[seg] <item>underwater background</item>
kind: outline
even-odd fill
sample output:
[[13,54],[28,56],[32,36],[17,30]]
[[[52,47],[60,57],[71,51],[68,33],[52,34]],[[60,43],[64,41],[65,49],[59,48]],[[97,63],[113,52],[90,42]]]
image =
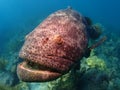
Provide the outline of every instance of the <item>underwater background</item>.
[[[0,90],[120,90],[120,54],[119,56],[120,50],[120,4],[119,6],[120,2],[119,0],[0,0]],[[50,14],[58,10],[68,8],[66,7],[70,6],[84,16],[90,17],[93,23],[94,24],[98,26],[102,31],[102,33],[101,37],[103,36],[107,36],[107,40],[101,45],[93,50],[88,58],[83,58],[80,63],[81,67],[79,71],[75,74],[70,72],[64,75],[58,79],[50,82],[42,83],[28,83],[20,81],[16,73],[16,68],[18,64],[20,61],[18,55],[20,49],[24,42],[24,39],[26,35],[30,32],[41,22]]]

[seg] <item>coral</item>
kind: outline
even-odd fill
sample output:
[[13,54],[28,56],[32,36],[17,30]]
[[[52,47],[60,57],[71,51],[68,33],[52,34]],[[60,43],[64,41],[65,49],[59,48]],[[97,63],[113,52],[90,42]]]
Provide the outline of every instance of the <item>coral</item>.
[[[10,88],[5,85],[0,85],[0,90],[12,90]],[[14,90],[14,89],[13,88],[13,90]]]
[[108,90],[120,90],[120,79],[118,78],[114,78],[116,79],[111,79],[113,80],[109,81]]
[[2,57],[0,57],[0,70],[5,69],[6,65],[7,65],[8,61]]
[[92,25],[93,23],[91,19],[92,18],[86,17],[84,17],[87,22],[88,25]]
[[[92,54],[88,59],[84,59],[81,64],[82,68],[83,71],[84,67],[86,71],[82,80],[86,83],[85,84],[84,88],[87,86],[89,87],[87,89],[81,89],[84,90],[95,90],[93,89],[98,90],[120,90],[120,69],[119,71],[120,67],[119,50],[120,39],[119,36],[117,36],[112,33],[108,33],[107,38],[108,38],[105,43],[101,46],[93,50]],[[100,66],[96,66],[92,64],[94,60],[93,61],[89,60],[92,62],[90,64],[89,66],[86,62],[91,58],[91,59],[95,59],[95,58],[97,59],[99,57],[103,59],[101,59],[103,64],[105,64],[105,68],[101,70],[100,68],[99,70]],[[92,68],[91,68],[92,66],[91,65],[95,66],[96,67]],[[107,70],[105,69],[106,67],[107,64]],[[100,61],[98,62],[99,64],[100,62]],[[96,70],[93,70],[94,69]],[[89,89],[90,88],[92,89]],[[94,64],[95,62],[96,63],[95,61]]]
[[104,29],[102,25],[98,23],[92,25],[88,28],[88,32],[91,39],[94,40],[98,39],[102,33],[102,32]]
[[97,56],[96,57],[95,53],[93,49],[90,54],[90,57],[86,58],[83,58],[83,60],[81,60],[81,68],[80,69],[81,71],[91,69],[91,68],[95,68],[99,70],[106,70],[107,68],[105,61]]
[[99,58],[96,56],[92,56],[88,58],[87,57],[86,63],[89,67],[90,68],[97,68],[101,70],[107,69],[106,68],[106,66],[105,61],[100,58]]
[[50,84],[48,84],[49,90],[76,90],[76,88],[75,81],[76,83],[75,79],[76,77],[75,73],[71,72],[70,72],[66,74],[54,81],[48,83]]
[[16,87],[12,87],[4,85],[0,85],[0,90],[20,90],[20,89]]
[[0,90],[29,90],[27,83],[21,82],[20,83],[14,86],[4,85],[5,84],[0,84]]
[[92,69],[87,70],[84,74],[80,81],[83,85],[79,85],[80,87],[78,88],[81,88],[77,90],[107,90],[107,87],[109,82],[109,78],[106,72],[104,71],[99,70],[94,68],[90,68]]
[[105,29],[103,25],[99,23],[94,24],[92,25],[94,29],[95,29],[98,34],[101,34]]

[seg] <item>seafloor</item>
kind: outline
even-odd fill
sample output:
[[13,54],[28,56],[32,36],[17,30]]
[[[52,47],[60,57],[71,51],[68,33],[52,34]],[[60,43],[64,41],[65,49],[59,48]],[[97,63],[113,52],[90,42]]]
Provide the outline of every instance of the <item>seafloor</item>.
[[[15,33],[13,37],[8,40],[2,48],[4,48],[4,50],[0,51],[0,90],[120,90],[120,57],[119,52],[120,54],[120,35],[117,34],[107,30],[107,27],[104,31],[102,36],[101,37],[105,35],[107,36],[107,40],[101,45],[93,50],[92,51],[90,57],[82,59],[80,64],[81,64],[80,70],[79,70],[75,73],[74,73],[71,71],[65,75],[64,75],[58,79],[50,82],[42,83],[28,83],[20,81],[17,76],[16,71],[16,67],[19,62],[20,62],[19,59],[18,55],[20,48],[22,45],[23,44],[25,35],[29,32],[29,30],[25,32],[25,28],[26,30],[25,26],[21,32],[19,32]],[[92,41],[90,42],[94,42],[96,41]]]

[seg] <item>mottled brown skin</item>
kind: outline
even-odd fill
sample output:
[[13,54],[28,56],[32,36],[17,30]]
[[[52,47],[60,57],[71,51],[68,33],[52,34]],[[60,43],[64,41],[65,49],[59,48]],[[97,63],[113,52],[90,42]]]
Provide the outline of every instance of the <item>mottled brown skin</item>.
[[40,82],[53,80],[68,72],[71,68],[75,66],[83,56],[88,44],[88,39],[86,33],[86,22],[84,18],[77,12],[71,9],[63,9],[65,10],[60,10],[52,14],[39,25],[29,34],[26,37],[25,43],[24,44],[19,54],[20,58],[21,58],[25,61],[17,66],[17,73],[19,77],[22,81],[35,82]]

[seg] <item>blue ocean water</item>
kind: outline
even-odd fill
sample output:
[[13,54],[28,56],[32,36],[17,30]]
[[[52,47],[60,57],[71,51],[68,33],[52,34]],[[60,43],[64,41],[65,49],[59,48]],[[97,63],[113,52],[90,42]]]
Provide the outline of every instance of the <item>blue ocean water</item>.
[[[11,31],[11,28],[13,28],[18,25],[19,24],[23,24],[32,19],[36,22],[37,20],[42,18],[42,19],[46,17],[51,13],[57,10],[67,8],[65,7],[70,6],[74,9],[78,11],[84,15],[89,16],[93,21],[102,23],[105,26],[110,30],[110,29],[114,29],[114,31],[119,31],[119,23],[120,17],[119,19],[120,13],[120,11],[119,0],[114,0],[116,1],[110,0],[99,0],[101,1],[95,0],[89,0],[83,1],[85,0],[75,1],[72,0],[60,1],[61,0],[57,1],[37,0],[31,1],[33,0],[25,0],[27,1],[22,0],[18,1],[19,0],[0,0],[0,34],[7,31],[9,33],[13,31],[13,29]],[[28,23],[27,23],[28,25],[30,24]],[[2,36],[1,34],[0,36]]]
[[[14,31],[15,32],[19,30],[17,30],[11,29],[15,27],[18,25],[25,24],[27,23],[29,28],[30,23],[26,22],[32,19],[35,22],[40,19],[44,19],[46,17],[51,13],[57,10],[67,8],[65,7],[70,6],[74,9],[78,11],[83,14],[83,15],[88,16],[95,22],[99,22],[103,24],[104,26],[108,28],[109,31],[111,31],[111,29],[114,29],[114,31],[119,31],[119,25],[120,17],[119,19],[120,13],[120,9],[119,2],[120,4],[119,0],[114,0],[116,1],[110,0],[84,0],[76,1],[70,0],[60,1],[62,0],[57,1],[51,0],[53,1],[41,0],[33,0],[35,1],[29,0],[0,0],[0,34],[6,32],[6,34]],[[1,37],[3,36],[1,35],[0,35]]]
[[[12,59],[15,59],[17,56],[20,49],[21,43],[25,41],[23,40],[26,34],[33,30],[36,26],[50,14],[60,9],[64,9],[70,6],[74,9],[76,10],[84,16],[87,16],[91,18],[94,23],[99,23],[103,25],[106,33],[116,33],[112,36],[118,35],[117,34],[120,35],[120,0],[75,0],[77,1],[73,0],[0,0],[0,57],[7,59],[11,59],[9,60],[12,62]],[[7,69],[5,70],[11,71],[11,66],[14,63],[8,63],[10,64],[4,68]],[[116,37],[113,38],[115,39],[111,39],[111,40],[116,42]],[[107,89],[110,90],[118,90],[120,89],[116,89],[112,88],[114,89]],[[120,45],[118,45],[119,43],[115,45],[117,46],[115,47],[119,47]],[[114,58],[117,57],[117,54],[115,54]],[[17,61],[13,61],[15,62],[14,64],[17,64]],[[13,45],[17,43],[15,42],[18,42],[17,45]],[[21,89],[23,90],[27,90],[29,89]],[[12,85],[12,82],[9,84]],[[34,90],[35,89],[31,89],[29,90]],[[108,43],[105,45],[109,45]],[[12,55],[15,54],[16,52],[16,55]],[[105,53],[109,54],[106,52],[105,52]],[[117,59],[120,60],[120,58]],[[120,81],[120,79],[117,80]],[[21,40],[20,42],[18,41]],[[94,89],[97,90],[99,89]]]

